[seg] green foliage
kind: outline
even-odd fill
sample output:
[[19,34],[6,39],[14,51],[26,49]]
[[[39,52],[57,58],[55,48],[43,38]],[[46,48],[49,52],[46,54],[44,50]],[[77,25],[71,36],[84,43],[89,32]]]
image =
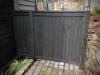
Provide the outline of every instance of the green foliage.
[[27,64],[29,60],[26,58],[21,62],[18,62],[18,60],[13,60],[15,61],[11,64],[9,70],[10,68],[10,73],[16,72],[22,68],[23,66]]
[[95,13],[92,9],[91,11],[91,15],[95,14]]
[[96,13],[100,13],[100,8],[98,7],[94,7],[95,14]]
[[100,7],[93,7],[91,11],[91,15],[92,14],[100,13]]

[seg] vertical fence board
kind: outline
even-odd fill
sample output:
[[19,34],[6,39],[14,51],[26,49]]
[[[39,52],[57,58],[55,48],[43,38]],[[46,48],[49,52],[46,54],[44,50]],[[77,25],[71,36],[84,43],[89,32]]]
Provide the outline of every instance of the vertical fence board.
[[[45,45],[46,47],[46,43],[45,40],[46,42],[45,36],[46,38],[45,33],[46,32],[45,27],[44,18],[42,16],[42,20],[43,28],[43,51],[44,53],[46,49]],[[45,54],[43,54],[43,57],[45,57]]]
[[[51,29],[52,33],[51,32],[52,36],[50,35],[52,37],[51,42],[51,47],[52,47],[50,51],[51,51],[51,58],[55,58],[55,23],[54,19],[55,21],[54,17],[51,17],[51,20],[50,20],[52,28],[51,27],[52,31]],[[52,53],[52,51],[53,51],[53,52]]]
[[75,33],[76,21],[76,17],[73,16],[72,19],[72,26],[73,24],[72,29],[73,27],[72,31],[72,35],[71,35],[72,37],[71,41],[72,39],[72,45],[71,43],[72,47],[71,46],[72,50],[71,48],[72,51],[72,59],[71,57],[72,60],[70,61],[73,61],[75,56],[74,50],[75,51],[74,47],[76,38],[75,37]]
[[58,25],[57,27],[58,23],[57,24],[58,19],[56,17],[55,20],[54,24],[55,28],[55,34],[54,32],[55,36],[55,41],[54,39],[55,43],[55,59],[57,59],[57,55],[58,45],[57,47],[58,43],[57,45],[58,41]]
[[65,33],[64,37],[64,41],[65,45],[63,46],[65,46],[64,53],[64,58],[62,58],[68,62],[68,53],[67,55],[68,51],[68,39],[69,35],[68,32],[69,34],[68,22],[68,17],[65,17],[65,22],[64,23],[65,27],[64,30],[65,28],[64,32],[65,30],[64,35]]
[[49,23],[48,28],[49,28],[48,32],[49,36],[48,34],[49,45],[48,48],[49,52],[48,50],[48,56],[49,58],[53,56],[51,56],[52,52],[51,53],[52,50],[50,49],[53,49],[51,45],[52,45],[51,40],[52,42],[51,38],[52,40],[52,35],[51,37],[52,31],[52,23],[51,25],[52,21],[51,23],[51,17],[48,17],[48,25]]
[[[60,44],[59,46],[60,42],[60,32],[61,28],[60,30],[61,23],[58,22],[60,21],[59,17],[57,18],[56,16],[57,20],[57,26],[56,24],[57,30],[57,39],[58,37],[57,42],[57,52],[56,50],[57,54],[57,59],[61,58],[60,57],[60,56],[59,52],[60,54]],[[59,55],[58,55],[58,54],[59,54]]]
[[73,54],[74,52],[73,61],[77,61],[77,57],[75,56],[77,56],[77,52],[78,40],[79,28],[79,23],[78,25],[79,17],[75,17],[75,22],[74,23],[75,27],[75,31],[74,42],[74,49]]
[[72,43],[71,36],[72,30],[71,25],[72,27],[72,22],[70,21],[72,21],[70,16],[67,18],[69,19],[68,24],[68,29],[69,27],[68,33],[69,31],[68,40],[68,51],[67,55],[68,59],[66,60],[70,61],[70,60],[71,56],[70,58],[71,54],[71,41]]
[[[34,22],[33,26],[34,24],[34,35],[35,47],[35,55],[38,55],[38,47],[37,44],[38,46],[37,41],[38,41],[36,37],[37,37],[37,32],[36,34],[37,26],[37,21],[38,21],[35,16],[34,17],[33,22],[34,20],[33,24]],[[35,24],[36,24],[36,25],[35,26]]]
[[[83,27],[84,21],[84,17],[80,17],[80,21],[79,28],[80,26],[79,30],[80,29],[78,42],[78,54],[77,59],[78,57],[77,62],[82,62],[80,61],[81,57],[81,53],[82,47],[82,43],[83,31]],[[80,63],[79,64],[80,66]]]

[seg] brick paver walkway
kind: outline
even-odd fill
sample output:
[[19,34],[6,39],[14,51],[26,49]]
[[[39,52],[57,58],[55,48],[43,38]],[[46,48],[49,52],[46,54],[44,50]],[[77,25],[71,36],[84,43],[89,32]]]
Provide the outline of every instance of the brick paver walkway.
[[47,60],[37,60],[31,67],[28,71],[28,73],[27,71],[25,75],[85,75],[83,71],[79,69],[80,68],[76,65],[66,63],[60,62],[51,61]]

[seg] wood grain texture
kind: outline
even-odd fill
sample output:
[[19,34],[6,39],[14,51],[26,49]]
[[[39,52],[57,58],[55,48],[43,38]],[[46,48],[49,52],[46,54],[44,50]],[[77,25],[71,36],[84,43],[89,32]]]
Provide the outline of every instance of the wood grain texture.
[[[87,35],[86,31],[87,31],[88,28],[88,21],[89,21],[89,11],[69,11],[68,12],[66,11],[66,12],[64,11],[61,12],[61,11],[58,11],[58,12],[57,11],[48,11],[46,12],[45,10],[44,12],[42,11],[43,12],[35,11],[35,12],[31,11],[28,13],[25,12],[26,15],[23,15],[24,13],[23,11],[22,12],[20,11],[19,12],[17,11],[17,14],[16,11],[14,13],[16,13],[14,16],[16,17],[14,19],[15,19],[15,29],[16,31],[15,30],[17,36],[16,37],[17,37],[17,41],[18,43],[17,44],[18,44],[18,52],[24,54],[30,55],[30,53],[28,53],[33,51],[33,54],[34,54],[34,51],[33,50],[35,50],[35,58],[43,58],[43,59],[56,60],[56,61],[63,61],[63,62],[68,62],[68,63],[76,64],[76,65],[79,65],[81,67],[84,65],[84,63],[83,64],[84,60],[86,59],[83,57],[83,54],[85,55],[85,52],[86,51],[85,48],[83,48],[83,46],[85,47],[86,43],[85,43],[87,40],[82,38],[87,38],[86,34]],[[27,44],[24,46],[22,42],[26,43],[31,42],[29,40],[34,40],[34,49],[30,49],[30,47],[32,47],[33,45],[32,45],[33,43],[32,42],[30,44]],[[30,12],[33,13],[33,15],[31,14],[31,16],[33,16],[31,17],[32,20],[31,19],[32,23],[31,22],[29,23],[30,20],[29,18],[29,14]],[[28,35],[29,34],[28,31],[30,31],[31,33],[29,38]],[[30,27],[32,27],[33,30],[30,31]],[[85,17],[86,13],[88,18]],[[22,13],[23,12],[22,17],[20,13]],[[25,47],[27,47],[25,51]],[[28,37],[27,39],[24,38]],[[18,15],[19,13],[20,15]],[[34,18],[32,19],[32,17]],[[85,19],[85,22],[84,19]],[[84,53],[81,53],[84,52]]]
[[16,38],[17,40],[16,41],[18,53],[19,54],[30,55],[33,59],[34,57],[34,34],[33,36],[34,31],[33,30],[33,26],[32,22],[33,22],[31,13],[30,12],[30,16],[25,15],[27,16],[15,16],[14,19],[14,25]]

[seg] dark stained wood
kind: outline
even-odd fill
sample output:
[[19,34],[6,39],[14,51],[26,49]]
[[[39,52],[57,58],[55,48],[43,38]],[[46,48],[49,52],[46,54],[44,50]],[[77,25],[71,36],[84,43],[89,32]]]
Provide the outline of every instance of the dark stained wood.
[[10,21],[9,19],[8,21],[4,21],[0,22],[0,28],[3,28],[13,26],[12,24],[12,20]]
[[2,56],[13,49],[14,51],[15,49],[14,50],[15,46],[16,45],[13,44],[9,45],[6,47],[2,49],[1,48],[0,57],[4,57]]
[[8,33],[4,35],[0,36],[0,42],[5,41],[3,40],[9,39],[13,37],[14,37],[14,33],[12,32],[10,33]]
[[83,44],[82,48],[82,52],[81,52],[83,55],[81,59],[81,63],[82,69],[83,67],[84,69],[84,65],[83,66],[82,63],[83,65],[85,61],[85,59],[86,53],[85,55],[86,51],[85,53],[87,41],[84,40],[87,40],[88,32],[88,28],[89,24],[88,20],[86,20],[87,19],[89,19],[91,18],[87,16],[90,16],[90,13],[86,12],[85,13],[86,15],[85,23],[84,23],[83,27],[84,27],[83,31],[83,35],[82,46]]
[[63,50],[64,48],[63,54],[64,58],[62,59],[66,59],[66,63],[68,60],[67,61],[68,58],[68,54],[66,56],[66,53],[68,53],[68,44],[69,33],[69,29],[68,25],[69,19],[68,17],[64,17],[64,27],[65,25],[64,32],[64,46]]
[[11,20],[12,18],[12,14],[2,14],[1,13],[0,18],[1,16],[0,21],[8,20]]
[[1,48],[7,44],[9,44],[14,41],[14,37],[11,38],[6,40],[5,40],[0,43],[0,48]]
[[0,0],[0,71],[3,70],[8,67],[7,63],[8,63],[13,59],[14,59],[17,54],[16,53],[15,41],[14,32],[13,24],[12,17],[12,10],[14,9],[13,4],[13,0]]
[[14,21],[15,33],[17,41],[16,39],[16,41],[18,54],[22,54],[29,55],[33,58],[34,58],[34,35],[33,37],[34,32],[33,28],[34,28],[33,24],[32,15],[31,14],[33,13],[30,13],[30,16],[25,15],[27,16],[16,16],[14,17]]
[[[32,52],[34,57],[34,49],[35,51],[35,58],[40,58],[52,60],[61,61],[70,63],[78,65],[80,65],[81,68],[83,64],[82,59],[85,60],[82,55],[86,53],[85,52],[86,51],[85,48],[83,50],[83,46],[84,46],[85,47],[86,43],[85,43],[87,40],[85,39],[84,42],[85,40],[84,45],[83,44],[83,37],[87,38],[87,33],[82,30],[86,30],[84,29],[88,28],[88,22],[85,22],[84,19],[88,21],[89,21],[89,18],[87,19],[85,16],[85,14],[88,14],[87,17],[89,17],[89,13],[89,11],[54,11],[40,11],[42,12],[36,11],[25,11],[25,14],[24,11],[14,11],[14,23],[16,36],[17,40],[16,38],[17,43],[18,53],[23,55],[27,55],[31,56],[32,54]],[[31,18],[29,18],[30,16],[30,12],[31,14]],[[33,40],[34,40],[34,42],[30,41]],[[86,28],[84,27],[85,25],[86,27]],[[35,48],[30,48],[33,47]],[[83,51],[84,53],[82,54]],[[29,35],[30,33],[30,37]],[[31,55],[30,54],[31,51]]]
[[[83,28],[84,24],[84,18],[82,17],[80,17],[80,21],[79,25],[80,29],[79,34],[78,38],[79,36],[78,43],[78,50],[77,57],[75,58],[78,58],[77,62],[80,62],[79,66],[81,64],[81,60],[83,56],[82,49],[82,43],[84,31],[83,33],[84,26]],[[81,26],[82,26],[82,27],[81,28]]]
[[10,33],[14,31],[13,28],[13,26],[9,26],[11,27],[1,28],[0,31],[0,35],[4,35],[8,33]]

